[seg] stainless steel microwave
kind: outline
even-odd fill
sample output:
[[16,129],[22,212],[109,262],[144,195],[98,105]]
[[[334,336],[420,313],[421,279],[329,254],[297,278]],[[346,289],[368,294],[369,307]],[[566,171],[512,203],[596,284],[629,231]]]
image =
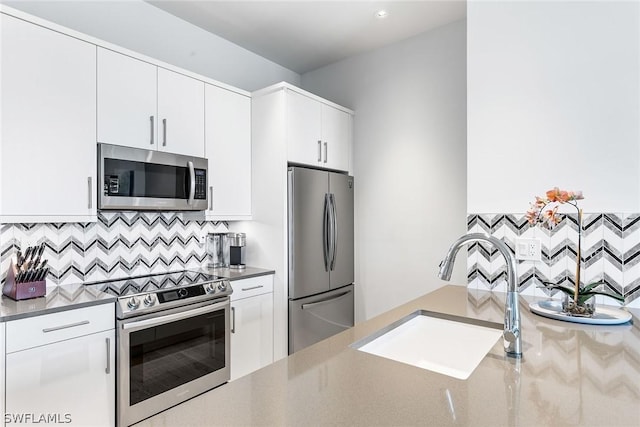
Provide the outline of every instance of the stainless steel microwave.
[[208,205],[207,197],[208,161],[204,158],[176,154],[107,144],[98,144],[98,208],[102,210],[168,210],[191,211],[206,210]]

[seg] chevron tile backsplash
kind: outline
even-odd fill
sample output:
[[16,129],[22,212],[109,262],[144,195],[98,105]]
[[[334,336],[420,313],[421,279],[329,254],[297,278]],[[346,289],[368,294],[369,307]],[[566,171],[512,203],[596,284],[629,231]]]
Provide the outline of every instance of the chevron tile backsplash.
[[[596,281],[605,281],[605,287],[622,293],[625,297],[625,305],[640,307],[640,214],[623,214],[595,213],[583,215],[582,254],[582,281],[589,283]],[[555,295],[537,287],[547,281],[573,286],[575,276],[578,229],[577,215],[566,215],[557,227],[550,231],[539,227],[530,227],[523,214],[472,214],[467,217],[467,232],[479,232],[489,234],[504,241],[515,254],[515,238],[532,238],[541,239],[541,262],[518,261],[518,280],[521,292],[533,295],[542,294]],[[489,245],[481,243],[474,243],[468,247],[468,265],[467,274],[469,287],[505,290],[506,278],[506,264],[497,250]],[[614,300],[602,297],[602,303],[617,304]]]
[[51,270],[47,280],[53,284],[63,284],[96,281],[150,273],[171,271],[200,267],[205,260],[206,254],[205,246],[200,244],[200,237],[216,230],[219,223],[184,219],[182,213],[168,212],[129,212],[109,213],[99,212],[97,223],[49,223],[27,224],[1,224],[0,229],[0,269],[3,281],[10,263],[10,258],[20,248],[45,243],[43,259],[47,259]]

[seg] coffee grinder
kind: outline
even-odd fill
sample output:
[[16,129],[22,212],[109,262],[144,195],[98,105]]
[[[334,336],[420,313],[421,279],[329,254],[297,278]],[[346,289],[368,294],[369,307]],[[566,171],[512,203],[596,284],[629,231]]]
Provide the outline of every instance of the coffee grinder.
[[227,233],[227,239],[230,249],[230,256],[229,267],[230,269],[241,270],[245,268],[244,254],[246,243],[246,237],[245,233]]

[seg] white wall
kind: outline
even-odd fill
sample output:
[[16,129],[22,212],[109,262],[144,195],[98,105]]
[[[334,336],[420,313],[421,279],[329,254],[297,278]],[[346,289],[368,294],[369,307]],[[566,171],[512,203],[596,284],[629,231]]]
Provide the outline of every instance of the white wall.
[[149,4],[140,0],[113,1],[2,1],[2,3],[31,14],[89,35],[163,61],[168,63],[248,91],[256,90],[281,81],[299,85],[300,76],[294,72],[187,22]]
[[[354,129],[354,158],[356,222],[356,321],[362,321],[445,284],[437,278],[437,267],[453,240],[466,231],[466,173],[466,100],[465,21],[460,21],[376,51],[350,58],[302,76],[303,88],[337,103],[355,110]],[[464,254],[460,254],[454,283],[466,284]]]
[[586,198],[580,205],[589,212],[639,212],[640,206],[640,1],[562,2],[470,1],[468,5],[468,211],[472,213],[523,213],[535,196],[555,186],[567,189],[583,190]]

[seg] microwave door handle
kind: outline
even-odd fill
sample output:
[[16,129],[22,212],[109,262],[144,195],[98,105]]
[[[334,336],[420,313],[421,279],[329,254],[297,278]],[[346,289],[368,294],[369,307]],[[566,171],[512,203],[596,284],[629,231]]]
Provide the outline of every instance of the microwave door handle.
[[192,206],[194,202],[195,194],[195,172],[193,162],[189,161],[187,163],[189,171],[190,181],[190,187],[189,192],[188,205]]

